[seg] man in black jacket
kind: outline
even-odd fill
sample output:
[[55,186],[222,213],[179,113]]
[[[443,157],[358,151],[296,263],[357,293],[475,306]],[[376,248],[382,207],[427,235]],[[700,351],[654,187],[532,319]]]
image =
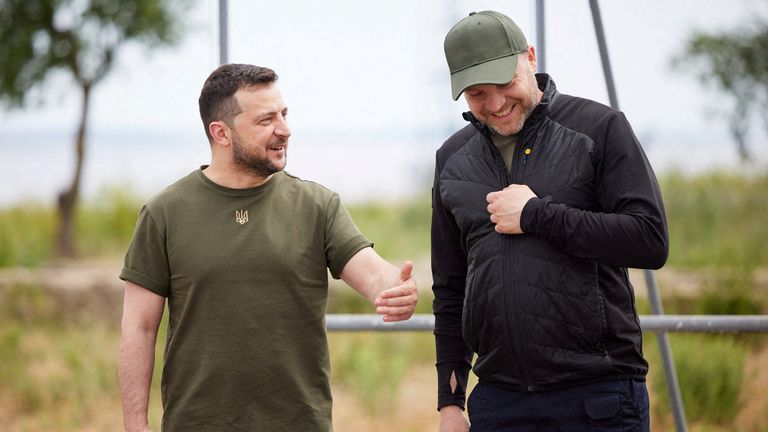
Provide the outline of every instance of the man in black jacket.
[[649,431],[648,397],[645,382],[648,365],[642,354],[642,337],[627,267],[659,268],[665,263],[668,251],[667,227],[658,182],[624,114],[596,102],[559,93],[551,76],[536,73],[536,54],[514,21],[496,11],[473,13],[454,26],[446,36],[444,49],[451,74],[453,99],[463,94],[471,111],[463,115],[471,124],[452,135],[437,152],[433,193],[432,256],[438,391],[441,431],[467,431],[469,424],[463,413],[467,382],[473,354],[478,354],[473,369],[479,379],[466,404],[473,431],[595,430]]

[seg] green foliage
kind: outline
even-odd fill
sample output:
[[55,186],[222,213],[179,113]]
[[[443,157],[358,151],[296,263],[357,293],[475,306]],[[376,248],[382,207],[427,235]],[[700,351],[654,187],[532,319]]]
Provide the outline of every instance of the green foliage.
[[[132,234],[141,204],[139,198],[126,189],[114,188],[107,188],[91,202],[85,203],[78,208],[78,246],[85,256],[102,256],[106,254],[123,254]],[[16,206],[0,210],[0,267],[23,266],[34,267],[44,263],[52,256],[56,223],[56,210],[37,204],[20,204]]]
[[[3,424],[6,430],[55,430],[59,431],[110,430],[120,424],[119,393],[117,374],[117,356],[120,337],[118,319],[93,319],[97,315],[85,311],[68,309],[42,288],[34,285],[13,285],[0,288],[0,407],[4,413]],[[157,341],[156,358],[149,412],[150,424],[158,430],[162,411],[160,401],[160,382],[165,339],[161,336]],[[119,317],[119,311],[112,311],[104,316]],[[167,325],[167,316],[163,316],[162,329]]]
[[411,258],[429,253],[430,243],[431,209],[431,198],[427,196],[422,196],[408,202],[394,203],[373,203],[349,206],[349,210],[355,222],[366,237],[375,244],[375,248],[381,256],[391,260]]
[[120,254],[124,253],[133,232],[140,209],[140,198],[129,190],[116,187],[110,187],[104,189],[95,199],[80,208],[77,221],[77,236],[80,249],[86,251],[89,255]]
[[364,407],[372,413],[389,412],[403,378],[409,366],[434,362],[433,338],[431,334],[418,333],[385,334],[381,333],[333,333],[328,336],[332,358],[332,368],[334,380],[359,395]]
[[51,250],[56,223],[55,213],[48,208],[35,204],[19,204],[21,205],[0,211],[0,267],[20,266],[36,266],[47,260],[51,255]]
[[3,42],[0,46],[0,97],[13,107],[23,106],[31,90],[45,81],[53,71],[62,70],[71,75],[80,86],[89,86],[101,80],[111,68],[118,48],[126,41],[135,40],[153,45],[168,44],[176,40],[180,31],[174,17],[185,3],[157,0],[96,0],[86,1],[64,0],[4,0],[0,5],[0,32],[3,36]]
[[698,70],[701,82],[715,87],[733,100],[732,107],[725,111],[732,134],[738,146],[741,158],[745,161],[750,157],[746,144],[745,137],[754,114],[762,115],[764,127],[768,128],[768,23],[764,19],[751,26],[741,26],[738,30],[720,33],[695,32],[689,39],[683,52],[673,60],[673,65],[679,68]]
[[764,228],[768,215],[768,174],[746,176],[723,172],[715,172],[688,177],[673,173],[660,179],[668,219],[670,242],[669,266],[698,267],[736,268],[749,273],[756,268],[768,264],[768,231]]
[[710,280],[710,285],[705,288],[701,295],[697,297],[695,304],[696,308],[692,314],[713,315],[721,314],[730,315],[757,315],[763,313],[764,307],[754,288],[753,272],[736,270],[723,270]]
[[[768,265],[768,230],[764,229],[764,222],[768,216],[768,174],[748,176],[722,172],[714,172],[687,177],[675,172],[659,179],[664,196],[669,225],[670,247],[669,266],[690,268],[707,267],[719,269],[716,276],[730,278],[722,281],[730,286],[740,273],[746,278],[756,269]],[[372,241],[380,254],[398,264],[398,260],[428,256],[431,218],[430,199],[425,196],[406,202],[351,205],[349,210],[361,231]],[[78,212],[78,247],[86,257],[111,253],[122,254],[128,244],[141,203],[140,199],[127,188],[110,187],[94,199],[80,206]],[[55,210],[37,204],[27,203],[0,210],[0,267],[20,265],[33,266],[41,264],[50,257],[55,227]]]
[[[740,408],[739,397],[743,380],[744,363],[748,352],[747,347],[732,336],[710,335],[674,334],[670,339],[687,419],[692,422],[701,422],[724,425],[734,422]],[[658,414],[668,415],[670,406],[665,378],[661,367],[651,368],[652,384],[657,391],[654,409]],[[657,350],[645,348],[651,365],[661,365]],[[655,338],[646,338],[646,344],[656,343]]]
[[[40,312],[36,312],[34,319],[0,320],[0,362],[3,366],[0,373],[0,394],[11,394],[16,401],[16,408],[21,414],[38,415],[58,410],[63,406],[71,410],[69,421],[75,421],[77,412],[86,409],[90,399],[116,392],[112,362],[104,361],[114,353],[101,351],[95,352],[92,346],[105,347],[106,335],[96,327],[90,327],[88,331],[68,325],[56,325],[41,318]],[[21,300],[21,304],[12,307],[17,310],[29,310],[29,306],[22,304],[29,300],[17,293],[2,300],[12,302]],[[24,288],[35,292],[29,286]],[[33,295],[38,298],[39,291]],[[84,356],[85,351],[90,355]]]

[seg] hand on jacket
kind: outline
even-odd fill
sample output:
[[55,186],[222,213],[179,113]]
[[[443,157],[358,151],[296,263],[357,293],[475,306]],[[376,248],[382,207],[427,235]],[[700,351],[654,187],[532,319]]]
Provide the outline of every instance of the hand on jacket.
[[527,202],[537,195],[526,185],[513,184],[500,191],[487,194],[487,209],[490,214],[490,221],[495,224],[495,230],[500,233],[507,234],[519,234],[523,233],[520,224],[522,210]]

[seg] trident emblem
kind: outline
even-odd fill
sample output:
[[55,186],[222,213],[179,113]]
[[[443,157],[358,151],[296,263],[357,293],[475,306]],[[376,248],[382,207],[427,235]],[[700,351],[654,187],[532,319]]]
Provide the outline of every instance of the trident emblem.
[[248,211],[246,210],[236,210],[235,213],[235,219],[239,224],[243,225],[248,222]]

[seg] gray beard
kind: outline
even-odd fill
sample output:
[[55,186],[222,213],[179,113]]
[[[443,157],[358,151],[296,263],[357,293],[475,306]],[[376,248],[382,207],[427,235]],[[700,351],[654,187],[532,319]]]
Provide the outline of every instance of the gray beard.
[[520,133],[524,127],[525,123],[535,109],[538,103],[534,103],[532,106],[525,110],[523,118],[519,126],[519,130],[514,133],[504,133],[489,124],[484,124],[486,126],[498,135],[503,136],[512,136],[516,135]]

